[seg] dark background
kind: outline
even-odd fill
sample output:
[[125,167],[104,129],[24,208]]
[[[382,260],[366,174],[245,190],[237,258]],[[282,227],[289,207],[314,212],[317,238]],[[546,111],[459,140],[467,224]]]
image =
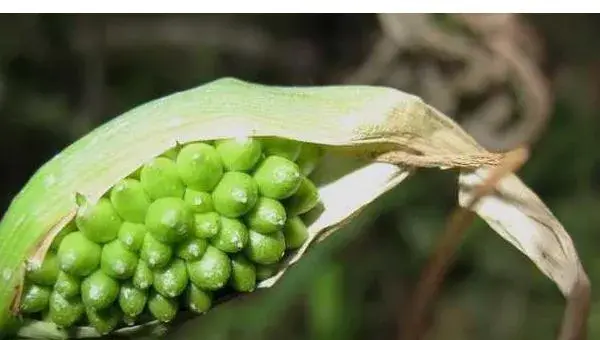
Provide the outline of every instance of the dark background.
[[[600,78],[600,19],[594,15],[475,16],[443,15],[100,15],[2,15],[0,23],[0,211],[5,211],[12,197],[40,165],[95,126],[141,103],[228,75],[259,83],[289,85],[321,85],[345,83],[388,85],[419,95],[458,121],[483,144],[492,150],[506,150],[529,141],[534,142],[532,157],[519,174],[539,194],[571,234],[593,283],[600,281],[600,262],[597,257],[600,238],[600,151],[598,147]],[[342,231],[317,248],[274,289],[222,306],[206,317],[184,325],[174,337],[203,336],[208,339],[236,338],[339,339],[395,339],[413,285],[456,200],[456,180],[453,173],[423,171],[375,204],[386,209],[374,209],[355,226]],[[467,234],[430,319],[429,339],[552,339],[557,331],[565,302],[556,288],[524,257],[478,220]],[[590,340],[600,337],[600,303],[594,304],[589,324]]]

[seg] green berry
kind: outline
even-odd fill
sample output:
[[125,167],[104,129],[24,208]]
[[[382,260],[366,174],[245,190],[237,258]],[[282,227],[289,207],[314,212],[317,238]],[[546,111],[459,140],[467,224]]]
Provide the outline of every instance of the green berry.
[[53,291],[50,296],[49,303],[49,312],[48,316],[51,321],[60,327],[66,328],[71,326],[81,319],[85,311],[85,308],[79,296],[66,297],[56,291]]
[[267,265],[256,265],[256,277],[257,281],[262,281],[272,277],[276,274],[279,268],[278,263],[273,263],[275,264]]
[[173,250],[169,245],[162,243],[154,238],[150,233],[147,233],[144,238],[144,241],[140,252],[140,256],[147,264],[149,268],[153,269],[162,267],[168,264],[172,256]]
[[127,249],[118,239],[112,242],[107,244],[103,247],[101,258],[101,268],[104,273],[116,279],[125,279],[130,278],[134,274],[138,261],[138,256],[133,252]]
[[251,292],[255,290],[256,286],[256,269],[254,264],[247,259],[244,255],[240,254],[236,254],[231,258],[232,268],[232,273],[230,279],[230,284],[236,291],[241,292]]
[[302,146],[301,151],[298,157],[295,161],[298,165],[301,171],[304,176],[309,176],[315,169],[322,158],[324,153],[322,148],[318,145],[309,143],[304,143]]
[[81,286],[81,292],[82,300],[86,308],[96,309],[99,310],[107,308],[116,300],[119,292],[119,284],[117,280],[105,274],[102,270],[98,270],[83,280]]
[[110,193],[110,200],[114,208],[121,217],[126,221],[143,224],[146,212],[151,202],[140,181],[133,179],[123,179],[114,185]]
[[186,263],[190,280],[190,281],[200,288],[206,290],[217,290],[225,286],[231,274],[231,265],[229,257],[222,251],[212,246],[208,246],[204,256],[199,260]]
[[193,222],[193,215],[190,209],[182,199],[176,198],[168,197],[158,199],[151,204],[146,215],[146,225],[149,233],[159,241],[168,244],[173,244],[182,241],[187,237]]
[[194,217],[194,228],[196,237],[201,238],[210,238],[216,235],[219,231],[221,227],[221,222],[220,215],[215,212],[209,212],[207,213],[196,214]]
[[51,251],[57,251],[63,239],[69,234],[73,232],[77,231],[77,229],[76,225],[72,220],[71,222],[62,228],[58,233],[53,240],[51,245],[50,248]]
[[296,249],[301,247],[308,238],[309,235],[308,230],[305,224],[300,217],[296,216],[288,219],[284,227],[283,231],[285,239],[287,249]]
[[51,291],[49,287],[29,283],[25,284],[21,298],[20,305],[20,312],[27,314],[40,312],[47,308]]
[[188,276],[185,263],[182,259],[174,259],[168,266],[154,271],[154,281],[153,285],[155,290],[162,295],[171,298],[176,297],[183,293],[188,283]]
[[109,308],[102,310],[98,310],[86,307],[86,312],[87,318],[91,326],[95,328],[98,333],[105,335],[116,329],[119,323],[122,318],[123,312],[115,305],[113,305]]
[[123,222],[110,202],[107,198],[101,198],[95,205],[86,200],[80,205],[75,219],[78,229],[90,240],[97,243],[106,243],[114,240],[117,236],[120,227]]
[[138,264],[134,273],[132,280],[133,285],[137,288],[143,290],[149,288],[153,283],[153,272],[148,266],[145,261],[138,261]]
[[34,266],[31,262],[27,269],[26,278],[32,282],[37,284],[49,286],[53,285],[56,281],[58,276],[59,270],[59,266],[57,254],[51,251],[46,254],[46,255],[41,265]]
[[254,178],[258,186],[260,192],[263,196],[274,199],[283,199],[289,197],[294,194],[301,184],[302,176],[297,165],[291,161],[285,158],[277,156],[270,156],[260,163],[254,174]]
[[145,308],[148,296],[147,290],[137,288],[130,282],[126,282],[122,284],[120,291],[118,299],[119,305],[121,309],[125,315],[131,317],[135,317],[141,314]]
[[152,291],[148,299],[148,308],[150,312],[155,318],[161,322],[166,323],[172,321],[175,317],[178,311],[178,306],[177,299],[173,298],[169,298],[165,297],[154,291]]
[[212,195],[207,192],[198,191],[187,188],[184,195],[184,200],[191,208],[194,213],[203,213],[210,212],[214,210],[213,206]]
[[141,184],[152,200],[165,197],[171,197],[182,198],[185,191],[185,186],[178,174],[177,167],[173,160],[163,157],[158,157],[149,162],[142,167],[140,178]]
[[186,302],[189,309],[193,312],[200,314],[204,313],[210,309],[212,305],[212,294],[210,291],[206,291],[199,288],[193,284],[189,284],[186,295]]
[[234,139],[229,139],[221,140],[216,142],[216,149],[221,157],[225,168],[229,171],[249,171],[254,167],[260,158],[262,150],[260,142],[258,140],[251,138],[236,138]]
[[246,225],[251,229],[260,233],[266,234],[281,230],[287,218],[286,211],[284,207],[279,201],[265,197],[260,197],[254,207],[245,217]]
[[211,240],[211,244],[222,251],[228,253],[234,253],[242,250],[247,243],[248,239],[248,231],[245,225],[237,219],[228,218],[221,216],[221,227],[218,233]]
[[183,147],[178,156],[176,161],[178,173],[188,187],[198,191],[211,191],[221,178],[223,174],[223,166],[219,155],[214,147],[205,143],[192,143]]
[[178,245],[176,253],[178,257],[187,261],[191,261],[199,259],[203,256],[205,252],[209,242],[205,239],[197,238],[191,238],[186,240],[182,243]]
[[80,291],[81,282],[80,278],[69,274],[63,271],[60,271],[57,277],[56,283],[54,285],[54,291],[60,294],[66,298],[71,298],[79,295]]
[[284,236],[281,231],[269,234],[261,234],[250,229],[249,241],[248,245],[245,249],[246,256],[255,263],[265,265],[276,263],[283,257],[286,246]]
[[131,251],[136,252],[140,250],[146,233],[146,225],[142,224],[128,222],[124,222],[120,229],[118,234],[118,238],[122,245]]
[[318,203],[320,198],[318,189],[317,188],[312,181],[305,177],[304,176],[297,191],[291,196],[284,201],[285,206],[289,215],[292,216],[304,214],[314,208]]
[[258,198],[258,188],[256,183],[250,175],[240,172],[227,172],[222,178],[213,192],[213,201],[215,210],[225,217],[236,218],[248,212],[254,205]]
[[273,155],[283,157],[292,161],[295,161],[298,157],[301,151],[302,143],[298,141],[287,139],[280,138],[276,137],[266,137],[261,139],[263,151],[268,157]]
[[77,276],[86,276],[92,273],[100,265],[101,251],[101,246],[89,240],[80,232],[73,232],[65,237],[61,243],[57,253],[59,261],[59,268],[69,274]]

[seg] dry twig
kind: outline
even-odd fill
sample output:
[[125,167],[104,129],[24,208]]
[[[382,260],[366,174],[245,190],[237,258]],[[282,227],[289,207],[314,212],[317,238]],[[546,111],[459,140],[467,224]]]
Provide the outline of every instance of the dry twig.
[[491,192],[502,177],[515,171],[523,165],[528,157],[528,149],[520,148],[507,154],[500,164],[493,171],[483,185],[477,188],[472,200],[466,207],[458,207],[450,217],[444,232],[434,252],[423,271],[415,292],[413,301],[408,305],[410,310],[405,312],[403,316],[406,321],[400,323],[402,326],[399,339],[408,340],[415,340],[421,338],[424,328],[424,321],[428,306],[436,296],[452,258],[465,232],[471,224],[475,216],[472,208],[478,203],[479,199]]

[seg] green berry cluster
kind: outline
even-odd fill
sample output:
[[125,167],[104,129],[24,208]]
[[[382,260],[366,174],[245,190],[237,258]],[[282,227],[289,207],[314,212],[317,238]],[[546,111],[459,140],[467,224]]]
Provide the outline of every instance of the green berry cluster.
[[252,292],[259,281],[272,276],[287,250],[299,248],[307,240],[308,232],[301,216],[316,206],[319,200],[318,190],[308,177],[321,159],[322,150],[317,146],[279,138],[243,138],[191,143],[171,150],[145,164],[131,175],[115,184],[102,198],[93,203],[80,198],[77,214],[73,221],[56,236],[41,266],[28,267],[20,305],[21,312],[31,318],[50,321],[63,328],[89,324],[103,335],[122,325],[130,325],[153,319],[169,323],[181,309],[202,313],[210,309],[216,297],[233,292]]

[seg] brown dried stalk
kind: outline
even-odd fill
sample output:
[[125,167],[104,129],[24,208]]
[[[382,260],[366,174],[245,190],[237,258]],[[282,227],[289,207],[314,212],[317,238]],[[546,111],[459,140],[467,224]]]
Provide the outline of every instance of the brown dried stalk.
[[503,160],[494,170],[482,186],[477,187],[476,193],[466,207],[457,207],[449,219],[445,230],[434,252],[423,271],[414,296],[414,301],[409,305],[410,311],[405,312],[406,322],[401,322],[402,327],[399,339],[414,340],[421,338],[427,307],[436,296],[454,254],[464,234],[474,219],[475,215],[472,209],[478,202],[480,198],[491,192],[500,179],[505,175],[514,172],[524,164],[528,157],[528,149],[520,148],[506,154]]

